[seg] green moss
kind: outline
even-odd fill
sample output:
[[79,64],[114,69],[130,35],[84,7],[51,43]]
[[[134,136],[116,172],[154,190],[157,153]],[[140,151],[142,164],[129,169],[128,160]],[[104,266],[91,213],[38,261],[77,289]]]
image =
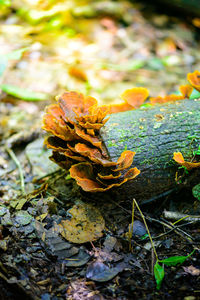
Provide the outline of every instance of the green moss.
[[117,147],[117,143],[116,145],[115,141],[108,141],[107,146],[110,147]]

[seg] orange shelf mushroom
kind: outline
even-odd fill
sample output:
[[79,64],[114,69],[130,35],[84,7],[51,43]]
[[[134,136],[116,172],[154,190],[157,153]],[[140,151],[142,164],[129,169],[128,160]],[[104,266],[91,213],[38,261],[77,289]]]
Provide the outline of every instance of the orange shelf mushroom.
[[130,105],[135,108],[139,108],[142,105],[149,95],[149,93],[147,89],[142,87],[137,87],[139,88],[134,88],[125,90],[121,95],[121,97],[124,101]]
[[187,78],[189,82],[196,90],[200,91],[200,72],[197,70],[196,70],[192,73],[188,73]]
[[182,100],[185,98],[181,95],[171,94],[173,95],[168,95],[161,97],[163,96],[151,97],[150,99],[150,103],[153,104],[160,103],[158,104],[163,104],[169,102],[180,100]]
[[[106,191],[115,186],[120,186],[125,182],[133,179],[141,173],[137,168],[131,168],[135,152],[129,151],[124,151],[116,162],[111,161],[101,138],[99,132],[109,118],[106,115],[134,109],[140,107],[148,97],[150,92],[145,88],[140,87],[126,90],[121,95],[123,102],[120,104],[98,106],[97,100],[89,96],[85,97],[83,94],[75,92],[67,92],[56,98],[57,102],[56,104],[49,105],[46,109],[43,119],[43,129],[52,135],[45,140],[46,146],[54,151],[50,159],[63,168],[70,171],[71,177],[75,179],[77,184],[81,186],[83,190],[93,192],[102,191]],[[151,104],[161,103],[189,98],[194,88],[200,91],[200,71],[194,71],[193,73],[189,73],[187,77],[190,84],[180,86],[181,95],[174,94],[163,97],[160,96],[149,99]],[[199,167],[200,163],[186,162],[180,152],[174,153],[174,160],[188,169]]]
[[[116,162],[111,161],[99,134],[99,130],[109,118],[105,118],[108,113],[112,110],[110,106],[98,106],[97,100],[91,97],[84,97],[83,94],[75,92],[67,92],[56,99],[58,103],[47,106],[43,119],[43,129],[52,134],[45,141],[46,146],[54,151],[50,159],[63,168],[69,170],[71,177],[75,179],[77,183],[84,191],[93,192],[102,192],[121,185],[129,180],[133,179],[141,173],[136,167],[130,168],[132,164],[135,153],[128,150],[124,151]],[[138,103],[142,103],[148,95],[145,89],[139,88],[140,95],[135,91]],[[132,105],[128,104],[129,108],[133,109]],[[128,100],[129,103],[134,100]]]
[[[135,109],[140,107],[145,101],[148,98],[149,94],[148,90],[145,88],[141,87],[137,87],[137,88],[128,89],[123,92],[121,96],[121,97],[124,102],[117,104],[113,104],[109,106],[109,113],[110,114],[127,111]],[[105,109],[108,107],[107,105],[105,105],[101,107]]]
[[178,100],[189,99],[190,96],[193,90],[193,87],[187,84],[188,85],[181,85],[179,88],[181,95],[171,94],[172,95],[168,95],[161,97],[163,96],[151,97],[150,99],[150,103],[153,104],[160,103],[158,104],[163,104],[169,102],[177,101]]
[[200,162],[189,162],[185,161],[185,160],[181,152],[174,152],[174,154],[173,159],[179,164],[187,168],[187,170],[191,170],[191,169],[200,167]]
[[183,99],[189,99],[190,95],[191,96],[193,89],[193,87],[187,84],[188,85],[181,85],[179,88],[180,91],[183,97]]

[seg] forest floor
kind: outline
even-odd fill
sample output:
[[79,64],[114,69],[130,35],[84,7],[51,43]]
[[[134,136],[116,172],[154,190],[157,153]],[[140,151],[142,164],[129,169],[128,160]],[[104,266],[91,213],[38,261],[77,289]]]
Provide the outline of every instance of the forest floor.
[[[45,106],[55,102],[55,96],[67,90],[74,90],[97,98],[100,104],[120,102],[120,93],[129,88],[139,86],[148,88],[151,96],[170,94],[178,90],[178,85],[187,83],[186,74],[194,70],[200,70],[200,19],[160,10],[143,3],[134,4],[128,1],[81,1],[81,6],[76,4],[80,1],[37,2],[33,5],[27,0],[14,1],[0,10],[0,82],[1,86],[0,101],[0,272],[0,300],[29,299],[40,300],[73,299],[77,300],[92,299],[183,299],[187,300],[200,299],[200,231],[199,227],[200,209],[199,194],[196,199],[192,193],[192,187],[160,198],[157,203],[150,203],[140,207],[148,225],[149,235],[139,211],[135,209],[135,219],[132,231],[133,199],[124,199],[117,190],[102,194],[89,194],[82,192],[71,177],[49,160],[51,151],[46,149],[43,144],[45,133],[41,128]],[[165,270],[163,281],[154,275],[154,267],[158,254],[159,260],[175,257],[170,266],[160,262],[161,270]],[[77,228],[83,217],[86,225],[81,231],[81,241],[77,242]],[[66,236],[62,227],[69,224],[72,228],[71,239]],[[70,223],[73,214],[78,216],[75,225]],[[152,248],[151,237],[156,250]]]

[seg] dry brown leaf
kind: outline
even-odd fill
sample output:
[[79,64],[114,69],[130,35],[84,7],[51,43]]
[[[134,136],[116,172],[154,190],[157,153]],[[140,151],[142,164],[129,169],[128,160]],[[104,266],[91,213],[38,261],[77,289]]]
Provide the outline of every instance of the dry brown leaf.
[[192,275],[193,276],[199,276],[200,274],[200,269],[197,268],[192,265],[191,265],[187,267],[183,267],[184,271],[187,273]]
[[105,222],[99,211],[91,205],[84,203],[80,201],[76,204],[68,211],[71,216],[71,220],[62,220],[60,224],[61,234],[64,238],[71,242],[75,243],[79,243],[79,244],[88,242],[93,241],[101,237],[103,234],[102,232],[105,226]]

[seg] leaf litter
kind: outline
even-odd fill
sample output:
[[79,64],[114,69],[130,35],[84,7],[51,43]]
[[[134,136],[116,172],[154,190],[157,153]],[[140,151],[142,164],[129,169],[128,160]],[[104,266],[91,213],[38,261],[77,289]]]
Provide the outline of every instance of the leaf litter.
[[[197,220],[174,225],[165,218],[160,218],[165,208],[196,216],[200,213],[198,181],[193,189],[194,198],[184,192],[177,196],[177,201],[169,197],[165,206],[161,203],[156,207],[144,207],[145,214],[160,260],[156,269],[159,278],[163,277],[162,261],[175,257],[171,263],[185,262],[183,267],[165,267],[164,281],[157,292],[153,274],[152,244],[147,249],[148,237],[144,241],[140,238],[146,231],[139,214],[134,226],[132,239],[127,238],[127,229],[131,221],[131,203],[121,200],[120,195],[110,194],[103,199],[101,195],[89,196],[81,192],[70,178],[54,167],[48,158],[49,152],[43,145],[43,133],[40,128],[44,106],[54,101],[54,96],[62,93],[66,90],[77,90],[101,99],[103,103],[118,103],[120,94],[125,90],[142,85],[150,89],[153,96],[159,93],[164,94],[176,91],[179,84],[185,84],[185,74],[194,69],[200,69],[199,58],[199,34],[191,16],[191,22],[169,14],[160,14],[146,4],[133,4],[128,1],[100,1],[96,4],[91,1],[85,1],[79,6],[76,1],[72,1],[70,9],[67,3],[37,3],[33,7],[31,2],[16,0],[2,8],[0,14],[1,43],[0,80],[1,90],[0,101],[0,214],[1,230],[0,245],[1,251],[0,274],[2,281],[0,285],[6,293],[6,300],[28,297],[35,299],[50,299],[54,297],[61,299],[126,299],[132,298],[145,299],[153,296],[158,299],[180,295],[180,297],[192,297],[198,284],[199,259],[198,250],[184,262],[186,257],[192,252],[192,242],[198,248],[200,237]],[[13,151],[23,171],[26,195],[21,194],[19,168],[5,149],[5,145]],[[192,240],[185,239],[187,233]]]
[[105,226],[105,222],[103,218],[99,212],[96,208],[88,204],[79,201],[79,202],[75,204],[72,208],[67,211],[70,217],[70,220],[62,220],[60,224],[61,234],[66,239],[71,242],[80,244],[81,243],[91,242],[96,240],[101,237],[102,237]]

